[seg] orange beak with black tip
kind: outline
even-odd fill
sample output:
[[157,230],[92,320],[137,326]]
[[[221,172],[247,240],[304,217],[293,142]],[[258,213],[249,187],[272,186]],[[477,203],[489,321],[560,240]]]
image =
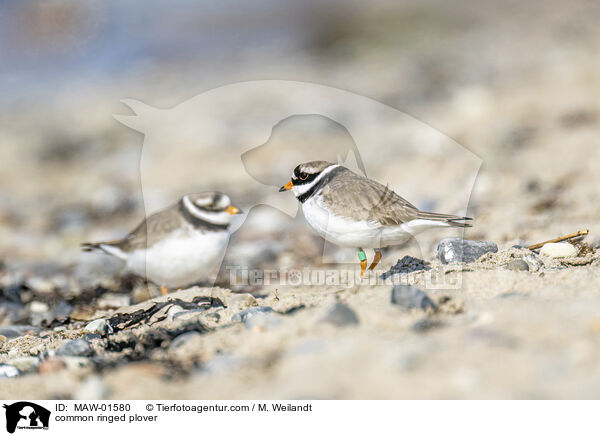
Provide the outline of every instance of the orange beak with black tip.
[[279,192],[282,192],[291,190],[294,185],[292,180],[285,185],[283,186],[279,189]]
[[230,205],[224,210],[227,212],[232,215],[239,214],[243,213],[240,209],[232,205]]

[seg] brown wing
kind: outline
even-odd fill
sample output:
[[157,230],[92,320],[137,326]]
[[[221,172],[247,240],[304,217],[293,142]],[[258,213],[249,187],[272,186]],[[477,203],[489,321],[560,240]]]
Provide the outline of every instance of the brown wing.
[[154,214],[150,216],[125,237],[119,240],[109,241],[91,244],[84,244],[84,249],[93,249],[103,245],[108,245],[117,247],[126,252],[129,252],[138,249],[144,249],[153,245],[157,242],[166,234],[170,233],[181,226],[184,219],[176,208],[170,208]]
[[322,193],[324,200],[331,211],[335,214],[341,216],[351,215],[358,219],[371,221],[375,225],[398,225],[416,219],[422,219],[447,222],[450,226],[461,227],[470,227],[470,224],[456,221],[471,220],[469,218],[446,214],[420,211],[416,207],[387,187],[375,181],[346,169],[340,176],[334,178],[324,186]]
[[350,171],[346,170],[323,187],[322,196],[328,207],[335,214],[341,216],[351,216],[358,219],[372,221],[377,225],[394,225],[404,223],[416,218],[419,212],[417,208],[384,185]]

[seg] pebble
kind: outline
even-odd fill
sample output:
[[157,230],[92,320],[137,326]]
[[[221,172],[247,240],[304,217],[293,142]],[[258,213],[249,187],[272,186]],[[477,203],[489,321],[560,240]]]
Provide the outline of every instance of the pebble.
[[441,239],[437,246],[437,258],[444,264],[462,262],[469,263],[475,261],[488,252],[498,252],[498,247],[496,243],[489,241],[481,241],[463,240],[462,238],[454,237]]
[[592,248],[596,249],[600,249],[600,237],[596,237],[590,244]]
[[273,309],[269,306],[261,306],[241,311],[233,315],[231,319],[234,322],[241,322],[246,323],[248,319],[260,313],[273,312]]
[[55,353],[60,356],[90,356],[94,353],[89,343],[83,339],[67,340]]
[[535,272],[542,268],[543,264],[538,258],[535,254],[532,253],[522,258],[526,262],[527,262],[529,269],[529,271]]
[[575,257],[578,253],[578,249],[571,244],[566,242],[560,243],[548,243],[543,246],[540,251],[540,254],[552,258],[564,258]]
[[415,258],[411,256],[406,255],[402,259],[398,260],[396,264],[391,267],[389,271],[385,272],[380,277],[385,280],[389,277],[395,274],[411,273],[412,272],[424,270],[424,271],[432,269],[422,260]]
[[69,317],[73,311],[74,310],[73,306],[65,301],[60,301],[53,310],[53,317],[56,319],[63,320]]
[[529,264],[525,261],[521,259],[516,259],[509,262],[506,266],[507,270],[520,271],[529,271]]
[[105,319],[97,319],[87,324],[84,330],[87,332],[99,334],[101,335],[105,333],[107,328],[106,321]]
[[183,345],[187,342],[195,338],[198,338],[202,336],[199,332],[194,331],[190,331],[179,335],[174,338],[171,342],[169,346],[170,349],[173,349],[178,348]]
[[37,301],[32,301],[29,305],[29,310],[34,313],[41,313],[48,312],[49,310],[49,306],[45,303]]
[[254,329],[252,328],[261,329],[265,329],[269,330],[274,328],[278,326],[281,322],[279,318],[275,313],[269,312],[262,312],[250,317],[246,319],[245,325],[247,329]]
[[336,302],[331,308],[325,316],[321,321],[340,327],[344,326],[353,325],[359,324],[359,320],[355,312],[347,305],[340,302]]
[[182,307],[176,304],[174,304],[169,307],[166,314],[169,321],[173,321],[176,317],[177,314],[185,311]]
[[36,327],[27,325],[7,325],[0,327],[0,335],[10,339],[28,334],[34,334],[39,333],[40,329]]
[[441,321],[433,319],[428,317],[420,320],[414,323],[411,328],[414,332],[418,332],[420,333],[428,331],[433,329],[442,327],[444,325]]
[[15,377],[19,375],[19,371],[15,366],[4,364],[0,364],[0,378],[10,378]]
[[397,284],[392,288],[391,295],[391,303],[402,306],[403,308],[408,309],[418,308],[424,310],[430,310],[437,311],[437,306],[429,296],[423,291],[411,285],[405,285]]
[[33,370],[37,367],[40,362],[38,358],[34,357],[25,356],[9,360],[7,363],[17,368],[21,372],[28,372]]
[[104,384],[101,377],[96,375],[94,375],[86,378],[80,385],[76,390],[73,396],[73,400],[102,400],[106,398],[108,394],[108,390]]

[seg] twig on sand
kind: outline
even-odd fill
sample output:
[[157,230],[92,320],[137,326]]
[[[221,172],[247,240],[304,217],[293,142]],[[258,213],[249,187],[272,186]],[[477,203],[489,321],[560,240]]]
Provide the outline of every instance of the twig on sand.
[[587,235],[589,234],[589,229],[581,230],[577,232],[564,236],[559,237],[546,241],[534,244],[527,247],[530,250],[534,250],[540,248],[548,243],[553,243],[560,242],[568,240]]

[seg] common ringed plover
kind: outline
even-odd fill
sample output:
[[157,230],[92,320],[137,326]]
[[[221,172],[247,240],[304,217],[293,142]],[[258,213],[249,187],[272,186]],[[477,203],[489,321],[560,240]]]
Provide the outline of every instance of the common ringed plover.
[[240,209],[232,205],[228,196],[220,193],[212,192],[184,195],[179,202],[150,216],[124,238],[114,241],[82,244],[83,251],[101,251],[125,261],[127,270],[150,280],[160,286],[163,294],[170,288],[174,289],[205,280],[213,280],[217,273],[230,237],[228,226],[232,215],[241,213]]
[[380,248],[404,243],[412,237],[425,230],[438,227],[470,227],[469,218],[452,215],[421,211],[413,205],[382,184],[355,173],[341,165],[323,161],[315,161],[301,164],[295,168],[290,182],[280,188],[280,192],[291,190],[301,203],[304,215],[309,224],[320,236],[337,245],[347,247],[358,247],[358,256],[361,266],[361,279],[367,269],[367,258],[363,248],[373,248],[375,252],[374,260],[368,269],[373,270],[382,258]]

